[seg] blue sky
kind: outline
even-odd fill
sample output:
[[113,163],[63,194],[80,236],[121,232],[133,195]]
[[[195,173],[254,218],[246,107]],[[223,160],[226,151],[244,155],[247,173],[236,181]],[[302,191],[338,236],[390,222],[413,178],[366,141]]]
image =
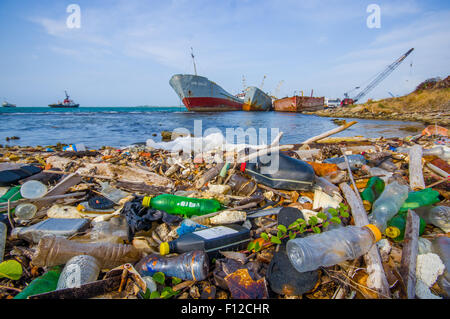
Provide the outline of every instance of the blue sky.
[[[301,90],[308,95],[313,88],[315,96],[340,97],[352,88],[366,84],[376,74],[412,47],[416,48],[411,56],[367,97],[375,99],[408,93],[421,81],[434,76],[446,77],[450,72],[450,2],[434,0],[420,1],[409,0],[371,1],[355,0],[173,0],[95,0],[45,1],[0,0],[0,38],[2,42],[0,53],[0,98],[4,97],[20,106],[44,106],[63,98],[64,90],[68,89],[72,98],[83,106],[126,106],[149,105],[176,106],[181,104],[168,82],[172,75],[178,73],[194,73],[189,48],[194,47],[198,73],[211,79],[233,94],[242,90],[242,76],[246,75],[246,84],[259,86],[265,74],[264,90],[273,94],[280,80],[284,80],[278,96],[290,95]],[[66,27],[67,6],[74,3],[81,7],[81,29],[70,29]],[[369,29],[366,24],[368,4],[377,3],[381,8],[381,29]]]

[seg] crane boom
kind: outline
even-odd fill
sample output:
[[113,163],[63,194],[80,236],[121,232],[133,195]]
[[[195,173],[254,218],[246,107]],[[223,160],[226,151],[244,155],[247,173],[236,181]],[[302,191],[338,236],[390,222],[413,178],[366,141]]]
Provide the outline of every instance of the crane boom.
[[363,90],[357,95],[353,98],[353,102],[357,102],[359,100],[374,88],[390,74],[399,66],[414,49],[415,48],[411,48],[411,49],[390,65],[382,72]]

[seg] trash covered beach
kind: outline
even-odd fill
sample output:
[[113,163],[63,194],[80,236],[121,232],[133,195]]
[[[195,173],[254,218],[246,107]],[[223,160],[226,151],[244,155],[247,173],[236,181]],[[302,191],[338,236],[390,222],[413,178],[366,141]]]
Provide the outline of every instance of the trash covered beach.
[[[153,142],[121,148],[105,147],[95,150],[86,149],[81,145],[56,145],[45,147],[1,147],[0,179],[2,195],[0,206],[0,299],[303,299],[447,299],[450,292],[448,268],[449,257],[450,187],[450,154],[448,129],[434,125],[405,138],[332,137],[356,123],[352,122],[295,144],[283,144],[282,133],[269,145],[227,144],[217,135],[202,137],[180,136],[169,132],[166,142]],[[276,170],[268,169],[275,159],[278,165]]]

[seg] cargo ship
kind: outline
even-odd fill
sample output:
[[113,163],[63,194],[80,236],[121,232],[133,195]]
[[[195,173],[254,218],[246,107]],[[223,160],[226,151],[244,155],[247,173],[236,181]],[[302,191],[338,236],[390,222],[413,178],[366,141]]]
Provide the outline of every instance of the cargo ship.
[[260,89],[256,87],[252,86],[247,88],[244,99],[243,110],[246,111],[270,111],[272,107],[272,98],[265,93]]
[[280,112],[295,112],[300,113],[304,111],[315,111],[324,109],[324,105],[325,99],[324,97],[318,97],[296,96],[275,100],[273,103],[274,110]]
[[16,105],[14,104],[12,104],[6,101],[5,100],[2,104],[2,107],[16,107]]
[[75,108],[79,107],[79,104],[75,104],[69,97],[66,91],[65,92],[66,97],[63,101],[63,103],[60,103],[58,100],[58,103],[53,104],[49,104],[49,107],[54,108]]
[[235,111],[242,110],[243,100],[229,93],[212,81],[205,77],[191,74],[176,74],[171,77],[169,83],[189,111],[208,112]]

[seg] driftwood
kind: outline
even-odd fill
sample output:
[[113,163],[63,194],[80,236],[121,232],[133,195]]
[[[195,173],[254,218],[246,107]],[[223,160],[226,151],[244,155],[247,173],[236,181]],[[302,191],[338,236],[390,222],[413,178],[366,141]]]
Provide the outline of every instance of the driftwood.
[[54,201],[54,199],[49,199],[50,197],[58,195],[62,195],[66,193],[69,189],[69,188],[78,184],[82,181],[81,176],[75,173],[72,173],[66,177],[62,180],[49,191],[47,193],[45,197],[47,199],[37,202],[36,203],[37,208],[39,209],[43,207],[51,205]]
[[305,144],[310,144],[314,142],[318,141],[331,135],[333,135],[342,131],[348,128],[357,123],[357,121],[352,121],[341,126],[311,138],[301,143],[302,144],[307,145]]
[[[374,245],[364,257],[365,262],[367,266],[367,272],[369,275],[368,282],[368,287],[377,290],[382,297],[390,298],[390,293],[389,286],[383,266],[380,254],[376,245]],[[360,197],[356,195],[354,191],[345,183],[341,183],[339,186],[350,207],[356,226],[364,226],[369,224],[366,212]]]
[[[32,203],[44,201],[56,200],[68,198],[73,197],[77,197],[86,195],[86,192],[74,192],[76,193],[72,193],[60,195],[50,196],[46,196],[42,198],[34,199],[22,199],[15,201],[10,202],[10,209],[17,207],[19,204],[24,203]],[[5,206],[0,206],[0,211],[8,210],[7,209],[7,205]]]
[[218,175],[225,164],[226,163],[218,163],[218,164],[210,169],[206,172],[199,178],[195,184],[195,186],[198,190],[199,189],[205,185],[208,182],[214,178]]
[[425,185],[422,168],[422,146],[418,145],[414,145],[409,152],[409,174],[410,186],[412,190],[424,189]]
[[434,172],[444,178],[448,180],[450,178],[450,174],[438,167],[430,163],[426,163],[427,167]]
[[169,193],[171,189],[161,186],[148,185],[142,182],[142,183],[119,181],[114,183],[115,187],[127,190],[127,191],[144,193],[150,195],[157,195],[167,193]]
[[418,252],[418,241],[419,235],[420,219],[418,215],[413,211],[409,209],[407,216],[404,240],[400,269],[400,273],[406,286],[407,298],[410,299],[415,299],[416,274],[416,264]]

